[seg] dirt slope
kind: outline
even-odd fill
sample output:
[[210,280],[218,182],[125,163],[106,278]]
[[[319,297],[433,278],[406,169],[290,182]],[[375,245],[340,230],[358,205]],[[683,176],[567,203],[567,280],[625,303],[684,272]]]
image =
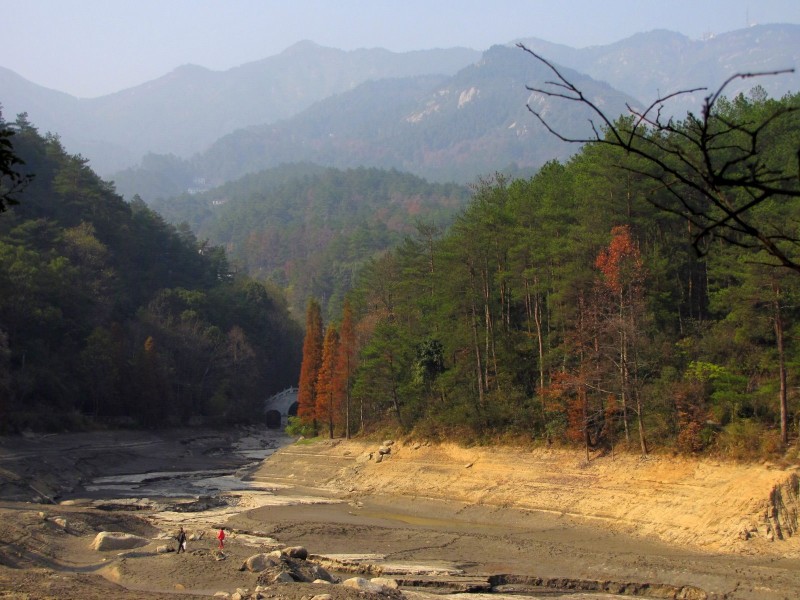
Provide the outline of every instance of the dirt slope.
[[668,456],[641,457],[628,455],[604,456],[585,462],[585,457],[575,451],[538,449],[531,452],[512,448],[461,448],[453,444],[437,445],[397,442],[390,446],[391,451],[378,462],[380,444],[336,440],[286,446],[262,467],[262,474],[274,480],[284,476],[293,483],[324,487],[353,495],[385,494],[453,500],[479,505],[519,508],[568,515],[630,535],[656,538],[671,544],[724,553],[774,554],[786,557],[800,557],[800,535],[796,535],[798,507],[798,469],[764,465],[740,465]]

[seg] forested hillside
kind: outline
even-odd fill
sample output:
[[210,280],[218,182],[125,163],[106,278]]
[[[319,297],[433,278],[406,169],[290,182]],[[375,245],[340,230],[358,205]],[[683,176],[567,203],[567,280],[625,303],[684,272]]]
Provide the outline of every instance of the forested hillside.
[[467,202],[469,189],[453,184],[432,184],[407,173],[364,168],[343,171],[305,164],[283,166],[247,176],[206,193],[182,196],[152,203],[153,208],[174,224],[186,222],[197,235],[225,248],[232,260],[250,275],[270,280],[284,289],[296,314],[302,315],[307,297],[314,296],[320,299],[326,311],[340,312],[345,293],[352,288],[355,275],[366,262],[399,243],[404,236],[414,231],[418,221],[442,228],[451,223],[455,215]]
[[[13,150],[26,164],[17,167],[35,178],[16,198],[20,203],[0,216],[0,427],[7,432],[29,427],[62,430],[94,424],[168,426],[210,419],[223,422],[259,419],[265,397],[295,383],[299,370],[301,330],[290,318],[282,294],[230,269],[224,250],[199,242],[189,229],[170,226],[138,198],[128,204],[89,168],[83,158],[67,154],[56,136],[42,136],[23,116],[13,125]],[[0,129],[9,129],[0,118]]]
[[[798,432],[797,366],[800,359],[800,276],[754,246],[753,230],[731,229],[726,235],[705,237],[699,254],[691,247],[695,232],[669,185],[656,184],[639,158],[610,145],[592,144],[567,163],[551,162],[529,180],[496,179],[480,186],[468,207],[442,236],[423,230],[363,270],[341,318],[319,327],[318,304],[309,304],[300,396],[304,422],[340,432],[390,427],[467,441],[507,438],[573,443],[608,451],[622,445],[646,452],[657,446],[688,452],[714,451],[744,459],[781,450]],[[796,148],[800,147],[799,95],[773,101],[758,92],[720,103],[711,136],[714,160],[724,167],[731,205],[748,204],[749,190],[735,185],[750,168],[798,193]],[[748,209],[749,220],[796,262],[799,206],[779,193]],[[752,161],[736,158],[749,151],[745,129],[761,123]],[[676,126],[671,142],[692,153],[685,136],[691,121]],[[662,136],[652,148],[669,146]]]

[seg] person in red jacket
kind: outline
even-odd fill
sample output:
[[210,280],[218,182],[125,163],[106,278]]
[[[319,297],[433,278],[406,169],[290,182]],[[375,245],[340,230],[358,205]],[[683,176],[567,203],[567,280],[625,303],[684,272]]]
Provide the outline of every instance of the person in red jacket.
[[226,536],[223,528],[220,528],[217,538],[219,541],[219,545],[218,547],[221,551],[224,547],[224,540]]

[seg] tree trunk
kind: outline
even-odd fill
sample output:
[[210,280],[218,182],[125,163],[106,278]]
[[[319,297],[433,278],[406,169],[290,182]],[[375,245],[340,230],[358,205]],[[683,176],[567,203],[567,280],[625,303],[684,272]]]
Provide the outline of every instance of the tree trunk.
[[772,286],[776,296],[773,303],[774,311],[774,325],[778,354],[779,378],[779,395],[781,442],[785,447],[788,443],[788,414],[787,391],[787,377],[785,361],[784,338],[784,329],[780,301],[781,289],[777,286]]

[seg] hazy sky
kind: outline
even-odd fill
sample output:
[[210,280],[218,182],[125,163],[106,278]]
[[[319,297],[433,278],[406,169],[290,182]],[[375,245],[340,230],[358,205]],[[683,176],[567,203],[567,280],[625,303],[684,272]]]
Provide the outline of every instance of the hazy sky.
[[0,0],[0,13],[3,24],[0,36],[0,64],[37,84],[83,97],[92,97],[130,87],[158,77],[183,64],[191,63],[222,70],[277,54],[301,39],[345,50],[376,47],[397,51],[463,46],[481,50],[522,37],[535,37],[576,47],[611,43],[639,32],[661,28],[677,31],[697,40],[708,32],[719,33],[740,29],[751,23],[800,23],[800,0],[236,0]]

